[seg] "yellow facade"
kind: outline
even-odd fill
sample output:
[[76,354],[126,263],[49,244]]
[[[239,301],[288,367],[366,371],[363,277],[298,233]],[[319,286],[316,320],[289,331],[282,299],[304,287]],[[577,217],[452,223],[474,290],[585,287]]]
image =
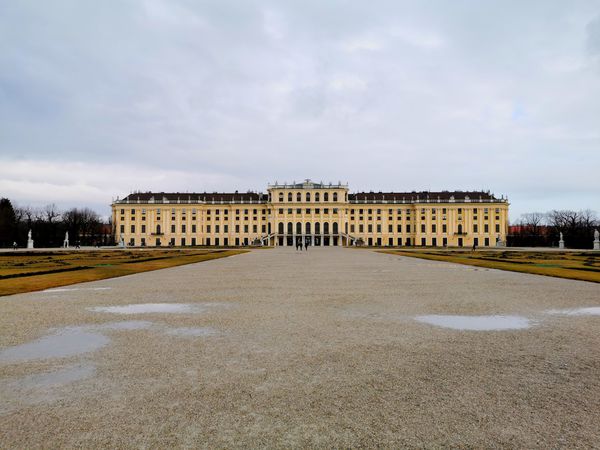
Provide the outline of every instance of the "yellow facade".
[[508,201],[485,192],[463,192],[349,193],[348,185],[314,183],[308,180],[303,183],[269,185],[266,193],[197,193],[193,194],[137,193],[115,201],[112,207],[115,240],[130,246],[232,246],[255,245],[291,246],[299,242],[320,246],[362,245],[375,246],[438,246],[463,247],[504,245],[508,227]]

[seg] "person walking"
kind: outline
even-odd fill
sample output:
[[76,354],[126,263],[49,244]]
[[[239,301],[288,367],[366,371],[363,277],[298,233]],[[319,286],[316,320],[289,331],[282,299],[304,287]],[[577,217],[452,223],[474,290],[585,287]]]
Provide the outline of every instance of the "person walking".
[[14,241],[13,244],[13,250],[14,250],[16,251],[18,247],[16,241]]

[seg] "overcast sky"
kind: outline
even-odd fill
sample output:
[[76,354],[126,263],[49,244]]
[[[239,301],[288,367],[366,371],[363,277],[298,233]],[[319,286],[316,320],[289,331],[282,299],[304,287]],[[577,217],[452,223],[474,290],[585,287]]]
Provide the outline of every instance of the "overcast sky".
[[68,1],[0,1],[0,194],[20,205],[90,206],[105,215],[113,198],[138,190],[181,191],[264,191],[268,182],[305,179],[348,182],[351,190],[425,190],[482,189],[509,196],[512,220],[527,211],[590,208],[600,212],[600,1],[325,1],[170,0]]

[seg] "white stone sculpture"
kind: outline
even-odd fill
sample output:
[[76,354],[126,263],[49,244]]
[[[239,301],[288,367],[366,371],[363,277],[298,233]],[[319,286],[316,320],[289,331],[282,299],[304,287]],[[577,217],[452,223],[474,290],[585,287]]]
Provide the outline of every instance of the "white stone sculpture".
[[600,250],[600,234],[598,230],[596,229],[595,228],[594,234],[593,249],[596,250]]
[[34,242],[32,238],[32,233],[31,228],[28,233],[28,237],[27,246],[28,249],[33,249],[34,247]]
[[64,248],[69,248],[69,240],[68,231],[66,231],[65,236],[64,242],[63,245]]
[[560,233],[559,248],[562,249],[564,249],[564,243],[563,234],[561,231]]

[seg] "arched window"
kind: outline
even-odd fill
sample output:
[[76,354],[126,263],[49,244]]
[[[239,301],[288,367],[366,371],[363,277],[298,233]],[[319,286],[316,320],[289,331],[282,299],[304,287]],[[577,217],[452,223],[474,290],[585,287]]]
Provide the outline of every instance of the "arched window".
[[321,233],[321,229],[320,224],[321,223],[317,222],[315,224],[315,234],[317,234],[317,235]]
[[337,192],[334,192],[333,195],[333,201],[336,202],[338,201],[338,196]]
[[288,202],[292,202],[292,194],[290,191],[288,194]]
[[297,222],[296,227],[296,234],[300,235],[301,233],[302,235],[302,224],[301,222]]
[[296,201],[299,202],[301,202],[302,201],[301,194],[302,193],[298,192],[296,197]]
[[305,234],[311,234],[311,223],[309,222],[308,221],[305,225]]
[[333,234],[338,234],[338,224],[339,223],[335,222],[333,224]]
[[311,200],[311,196],[310,192],[307,192],[306,195],[306,202],[310,202]]
[[284,234],[284,223],[282,222],[280,222],[278,226],[278,233],[280,234]]
[[283,202],[284,200],[284,196],[283,192],[280,192],[279,195],[279,202]]
[[293,233],[293,224],[290,222],[288,222],[287,229],[287,233],[288,235],[292,235]]
[[159,224],[157,224],[156,229],[156,234],[161,234],[161,225]]
[[329,224],[330,223],[326,222],[324,224],[324,234],[329,234]]
[[319,202],[320,200],[320,196],[319,192],[316,192],[315,195],[315,202]]
[[329,196],[328,192],[325,192],[324,195],[324,200],[325,202],[329,201]]

